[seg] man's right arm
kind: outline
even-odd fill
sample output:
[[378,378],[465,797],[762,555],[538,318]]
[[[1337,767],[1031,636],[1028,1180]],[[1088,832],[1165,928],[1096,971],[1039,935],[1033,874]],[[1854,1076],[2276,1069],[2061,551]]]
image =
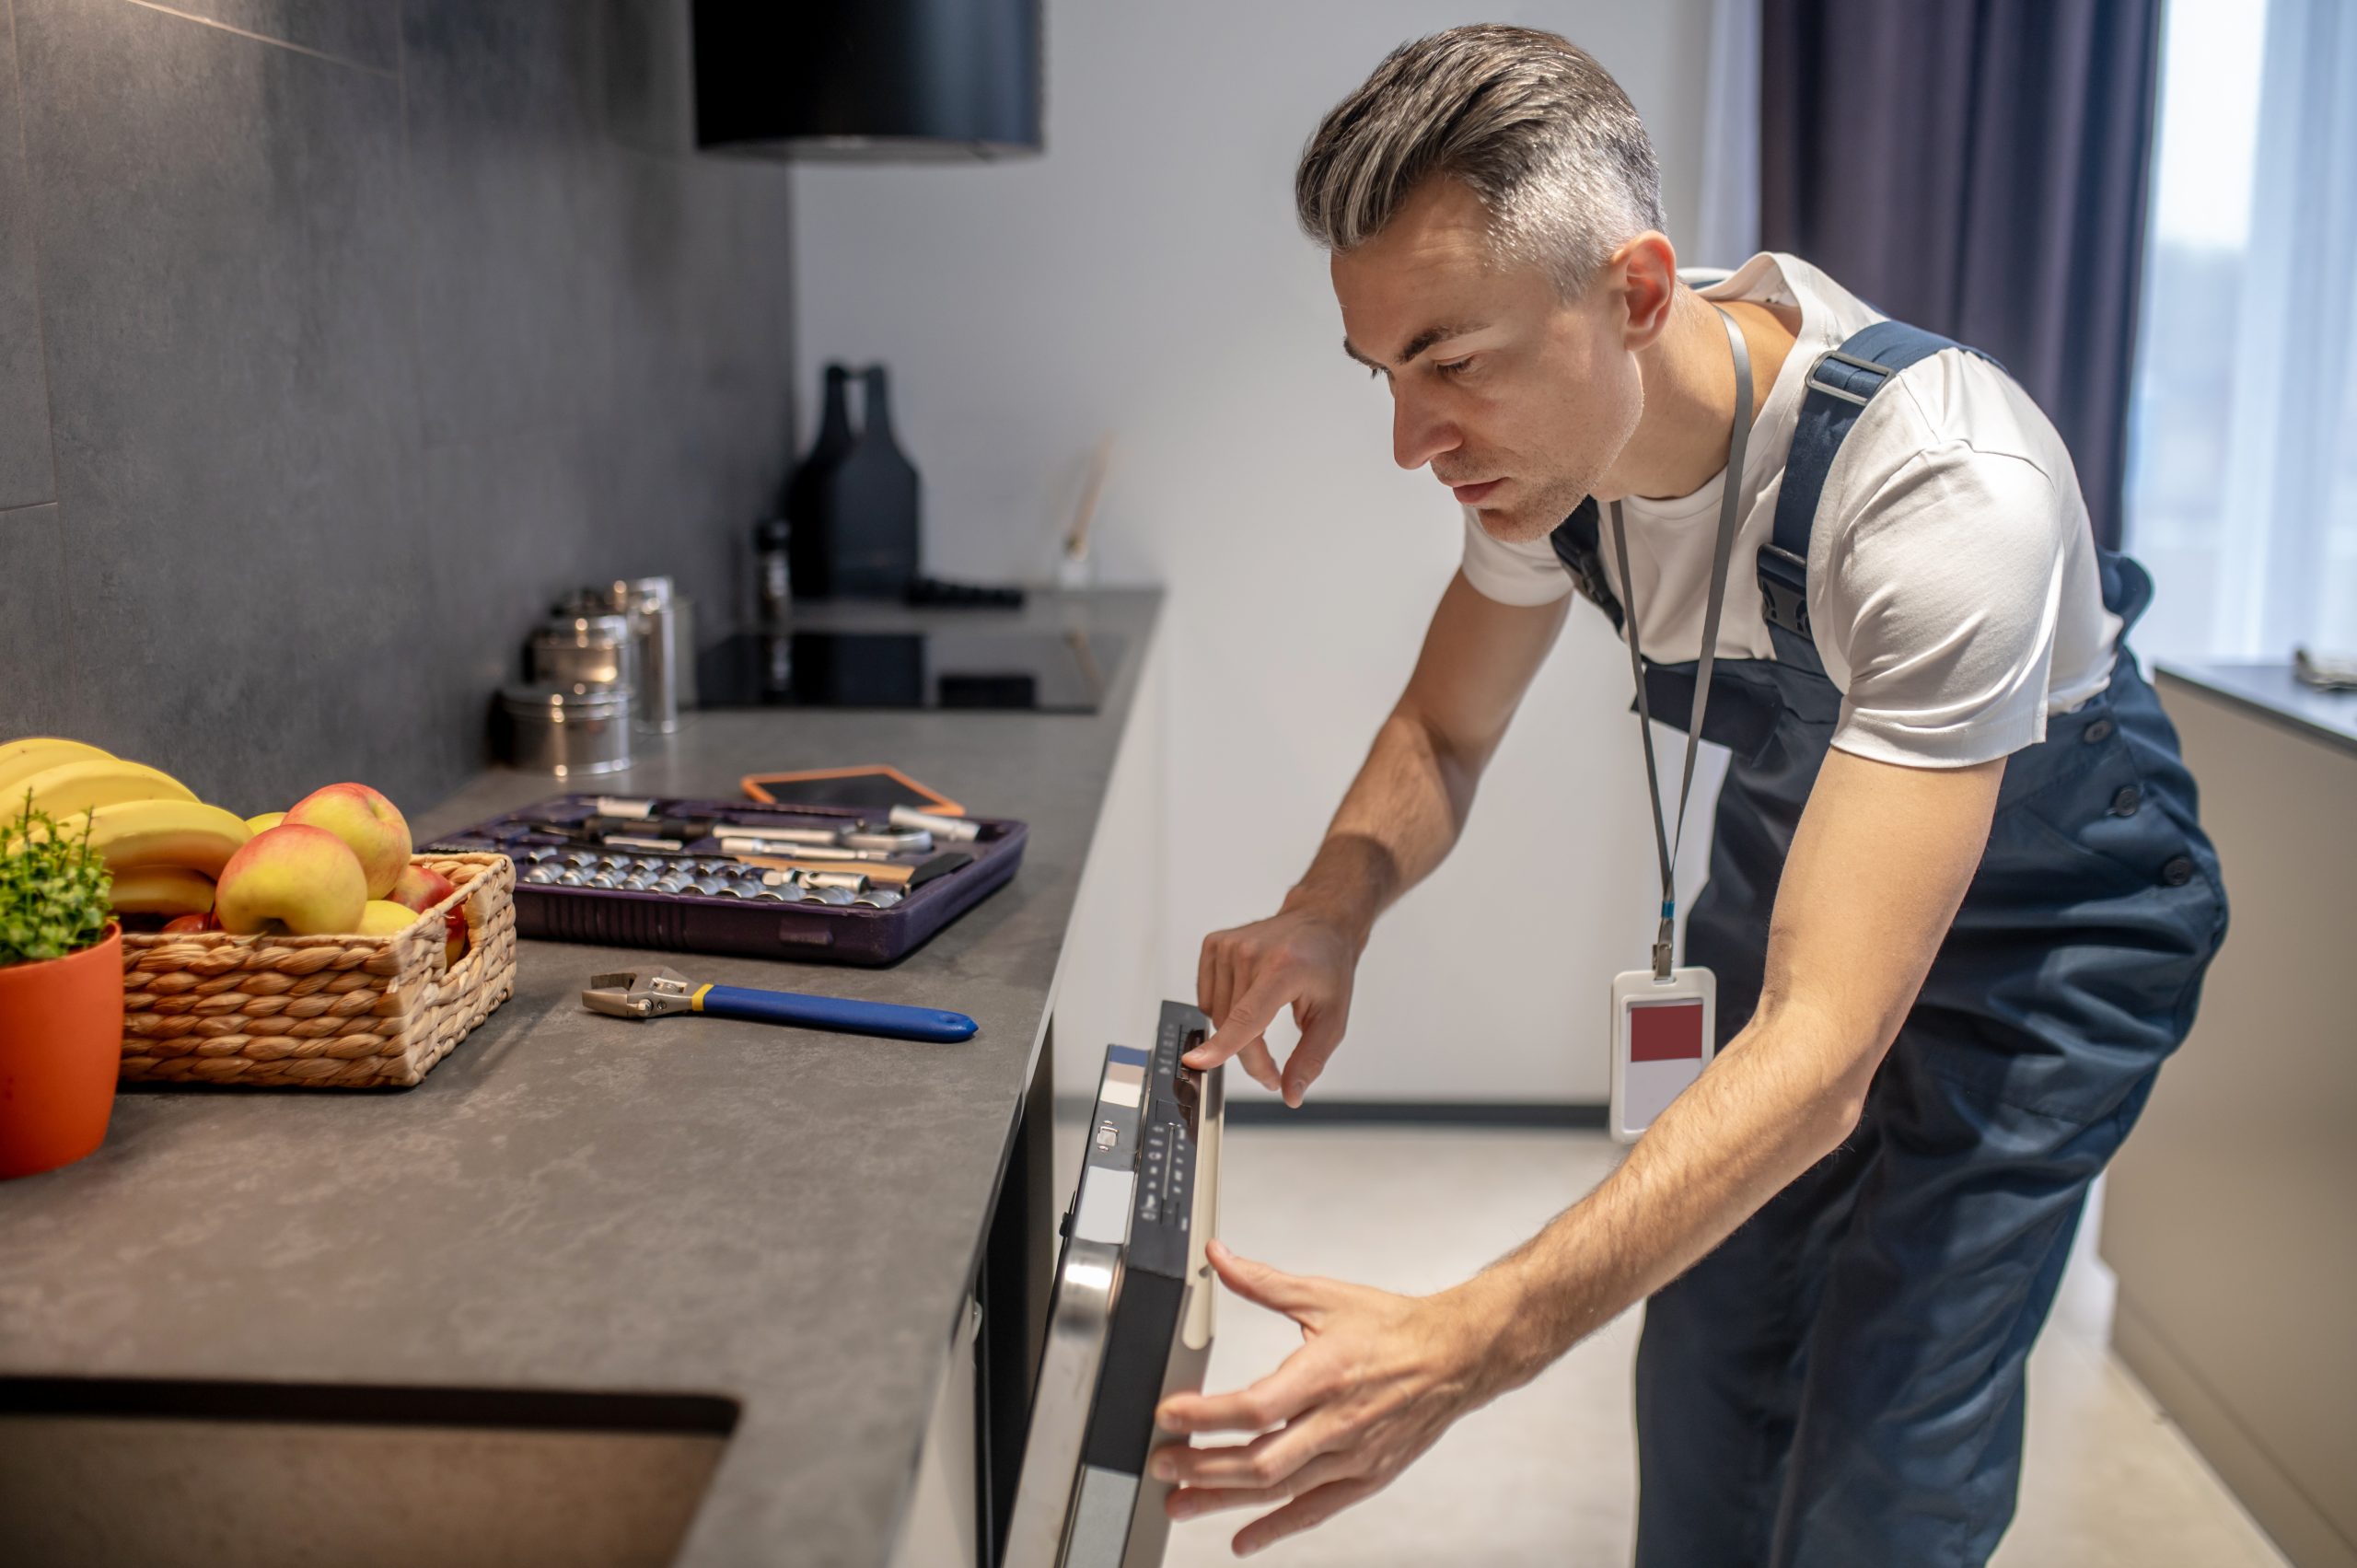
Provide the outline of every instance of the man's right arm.
[[1436,609],[1408,687],[1381,729],[1309,867],[1272,918],[1207,936],[1199,961],[1199,1002],[1218,1026],[1213,1036],[1186,1059],[1202,1067],[1232,1058],[1266,1087],[1280,1089],[1280,1076],[1263,1038],[1271,1020],[1291,1005],[1303,1036],[1281,1077],[1283,1098],[1296,1107],[1343,1036],[1356,962],[1377,916],[1443,861],[1463,830],[1480,777],[1568,614],[1569,598],[1533,607],[1505,605],[1483,596],[1460,574],[1454,577]]

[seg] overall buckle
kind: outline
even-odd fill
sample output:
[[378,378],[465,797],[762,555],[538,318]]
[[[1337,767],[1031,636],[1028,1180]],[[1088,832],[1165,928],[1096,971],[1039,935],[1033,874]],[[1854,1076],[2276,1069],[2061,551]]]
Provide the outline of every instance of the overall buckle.
[[1757,578],[1762,596],[1764,618],[1772,625],[1813,642],[1806,600],[1806,563],[1803,559],[1770,542],[1761,546],[1757,558]]
[[[1835,350],[1827,350],[1813,362],[1805,380],[1806,389],[1821,392],[1864,408],[1894,373],[1889,366]],[[1871,373],[1877,379],[1863,393],[1825,379],[1823,373],[1828,361],[1837,362],[1856,370]]]

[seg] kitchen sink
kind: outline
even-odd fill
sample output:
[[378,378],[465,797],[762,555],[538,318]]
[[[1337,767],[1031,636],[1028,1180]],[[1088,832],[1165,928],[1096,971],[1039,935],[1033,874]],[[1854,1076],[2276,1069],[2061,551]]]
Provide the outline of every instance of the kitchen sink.
[[9,1568],[646,1568],[673,1561],[737,1419],[737,1405],[723,1397],[79,1378],[0,1378],[0,1537]]

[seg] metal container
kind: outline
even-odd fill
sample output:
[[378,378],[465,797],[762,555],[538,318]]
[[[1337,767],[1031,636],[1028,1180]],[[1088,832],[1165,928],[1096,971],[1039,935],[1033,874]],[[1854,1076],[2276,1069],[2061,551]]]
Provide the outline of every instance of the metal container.
[[684,656],[673,579],[664,575],[586,586],[576,592],[560,610],[587,614],[618,615],[626,618],[633,648],[634,721],[641,732],[668,734],[679,729]]
[[586,610],[558,613],[530,637],[530,677],[536,684],[561,687],[579,694],[614,689],[639,690],[637,650],[631,621],[622,614]]
[[615,600],[629,617],[637,645],[638,693],[635,719],[641,730],[668,735],[679,727],[681,658],[673,583],[668,575],[617,582]]
[[614,772],[631,766],[632,694],[627,687],[605,687],[581,692],[564,685],[541,684],[503,688],[499,701],[510,761],[519,768],[549,771],[560,779]]

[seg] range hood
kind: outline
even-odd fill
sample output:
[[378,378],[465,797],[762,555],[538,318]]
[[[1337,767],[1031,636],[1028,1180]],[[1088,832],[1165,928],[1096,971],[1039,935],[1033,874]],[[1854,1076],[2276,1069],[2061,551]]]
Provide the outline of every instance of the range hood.
[[1042,0],[696,0],[692,8],[697,140],[707,150],[802,159],[891,160],[971,159],[1041,150]]

